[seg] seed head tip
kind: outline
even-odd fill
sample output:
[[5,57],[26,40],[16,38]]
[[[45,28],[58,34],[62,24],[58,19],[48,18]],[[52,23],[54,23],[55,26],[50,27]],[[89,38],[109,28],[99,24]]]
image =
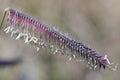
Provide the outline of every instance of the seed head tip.
[[6,10],[4,11],[7,11],[11,8],[8,7],[4,9]]

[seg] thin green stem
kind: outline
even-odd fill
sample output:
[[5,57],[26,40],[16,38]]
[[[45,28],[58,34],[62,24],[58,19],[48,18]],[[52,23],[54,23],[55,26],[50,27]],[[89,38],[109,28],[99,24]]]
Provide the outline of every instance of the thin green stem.
[[4,15],[1,22],[0,26],[0,30],[2,28],[5,17],[7,13],[8,8],[7,10],[5,9]]

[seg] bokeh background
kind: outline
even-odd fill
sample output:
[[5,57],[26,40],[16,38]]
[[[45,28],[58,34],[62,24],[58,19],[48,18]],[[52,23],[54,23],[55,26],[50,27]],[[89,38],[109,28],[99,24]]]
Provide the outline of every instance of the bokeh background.
[[[95,50],[101,54],[99,55],[103,55],[107,54],[111,62],[120,63],[120,1],[118,0],[0,0],[0,19],[1,21],[3,15],[5,7],[11,7],[11,8],[19,10],[30,15],[44,23],[54,26],[61,31],[65,33],[68,33],[71,37],[84,43]],[[89,70],[83,63],[79,62],[79,63],[74,60],[69,61],[67,56],[60,55],[56,55],[50,54],[50,52],[41,48],[39,52],[37,52],[35,47],[30,45],[24,44],[24,42],[23,41],[15,40],[12,38],[10,38],[10,35],[6,35],[3,30],[5,28],[5,24],[4,22],[4,26],[0,32],[0,60],[18,60],[15,65],[10,66],[4,65],[0,66],[0,80],[120,80],[120,72],[119,67],[118,65],[118,70],[114,72],[107,69],[106,70],[96,71]]]

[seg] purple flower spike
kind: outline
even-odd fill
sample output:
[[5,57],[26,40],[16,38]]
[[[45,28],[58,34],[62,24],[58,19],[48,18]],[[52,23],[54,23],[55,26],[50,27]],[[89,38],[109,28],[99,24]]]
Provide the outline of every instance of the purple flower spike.
[[101,56],[93,50],[89,48],[85,45],[73,39],[68,36],[67,36],[54,28],[50,27],[47,25],[43,24],[35,19],[19,11],[12,9],[9,8],[7,18],[7,26],[8,26],[4,31],[7,33],[11,33],[11,36],[15,35],[16,39],[21,39],[25,40],[25,43],[30,44],[36,45],[37,51],[39,51],[39,48],[46,48],[50,49],[52,53],[56,54],[57,53],[65,54],[79,61],[81,61],[81,60],[88,64],[90,68],[94,69],[99,69],[103,67],[105,69],[106,67],[115,71],[117,67],[117,64],[115,68],[112,68],[112,66],[110,62],[107,57],[107,55],[103,56]]

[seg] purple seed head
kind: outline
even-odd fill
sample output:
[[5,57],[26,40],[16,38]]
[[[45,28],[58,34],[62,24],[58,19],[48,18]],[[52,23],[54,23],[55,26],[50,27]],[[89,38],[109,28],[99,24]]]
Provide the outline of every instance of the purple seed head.
[[37,20],[19,11],[13,9],[9,9],[8,12],[7,20],[8,26],[4,31],[7,33],[11,33],[11,35],[15,34],[17,40],[18,39],[24,39],[26,43],[35,45],[37,48],[38,51],[40,47],[45,48],[50,48],[53,53],[63,53],[72,57],[73,58],[75,58],[77,60],[81,60],[81,58],[85,60],[84,61],[88,63],[88,65],[94,69],[97,69],[103,67],[103,68],[107,67],[111,69],[111,64],[108,59],[107,56],[101,56],[96,52],[93,50],[89,48],[85,45],[69,37],[57,30],[53,28],[48,26],[48,25],[43,24]]

